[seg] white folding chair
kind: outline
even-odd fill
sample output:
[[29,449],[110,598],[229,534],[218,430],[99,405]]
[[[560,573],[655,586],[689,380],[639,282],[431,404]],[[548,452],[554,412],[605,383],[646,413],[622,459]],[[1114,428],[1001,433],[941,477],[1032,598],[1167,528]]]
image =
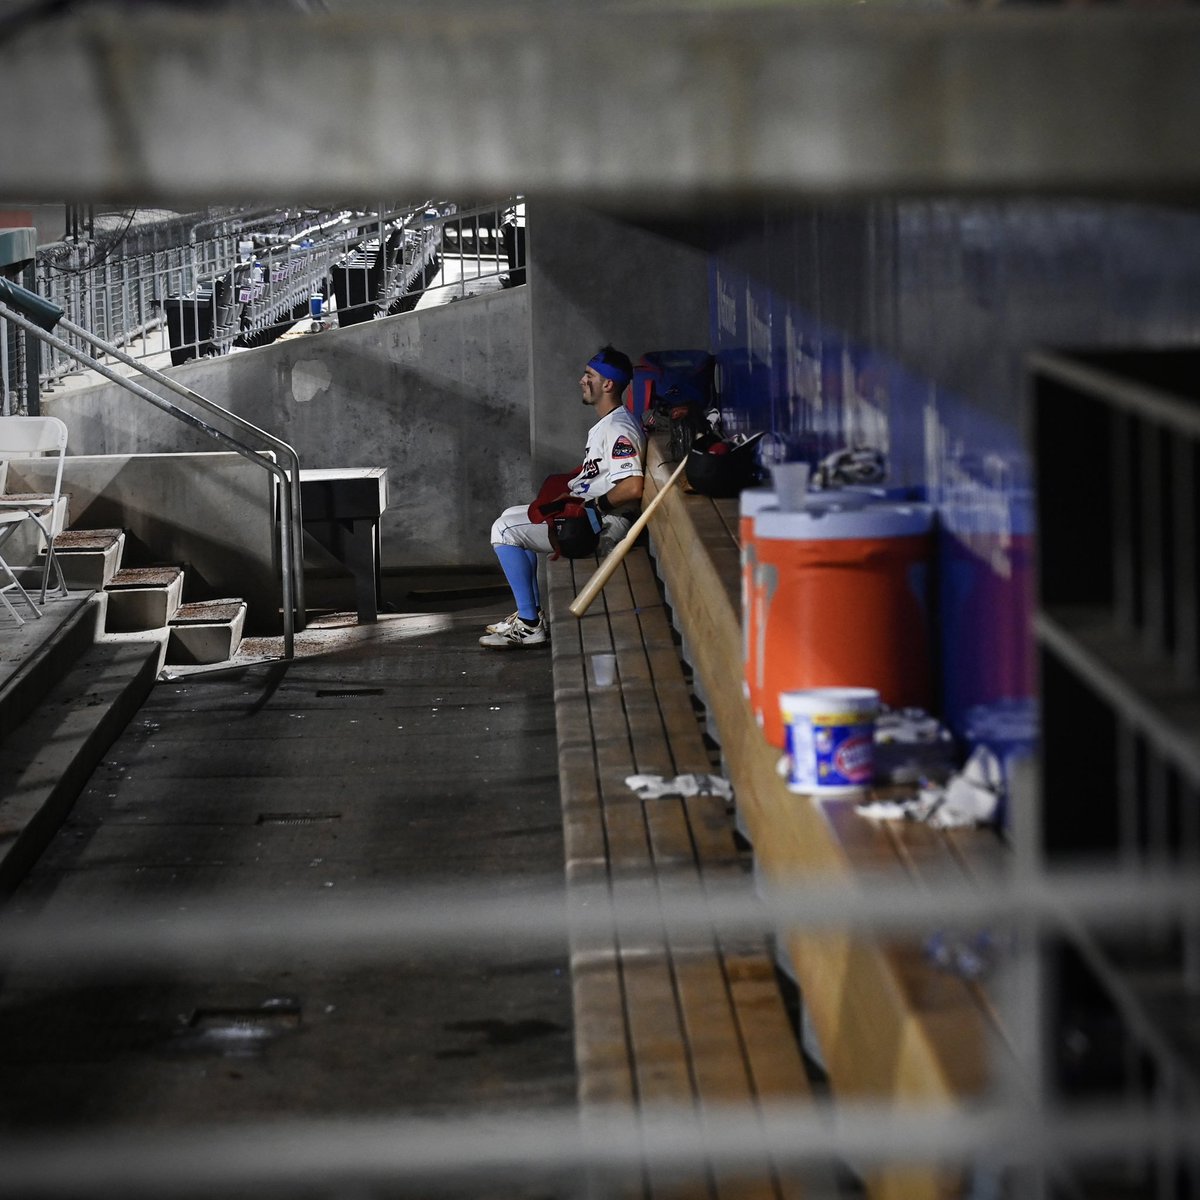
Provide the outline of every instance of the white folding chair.
[[[40,618],[42,614],[0,553],[0,577],[8,581],[0,584],[0,603],[15,620],[18,626],[24,625],[24,619],[9,600],[7,593],[15,589],[18,594],[28,606],[33,615]],[[20,526],[31,519],[27,512],[18,510],[0,510],[0,549]]]
[[[54,570],[57,580],[54,590],[66,596],[67,589],[61,568],[54,550],[54,538],[61,530],[59,511],[63,471],[68,434],[67,426],[58,418],[47,416],[0,416],[0,460],[53,456],[56,460],[53,491],[28,495],[0,495],[0,512],[21,512],[38,527],[45,543],[46,552],[41,591],[41,603],[45,604],[49,585],[50,571]],[[11,534],[14,529],[10,528],[0,538],[0,546]]]

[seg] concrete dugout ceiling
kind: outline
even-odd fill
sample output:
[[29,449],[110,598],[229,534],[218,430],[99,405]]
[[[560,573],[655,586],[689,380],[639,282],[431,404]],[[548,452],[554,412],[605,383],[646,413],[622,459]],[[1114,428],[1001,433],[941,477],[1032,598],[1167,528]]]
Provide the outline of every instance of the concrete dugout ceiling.
[[894,8],[669,8],[664,5],[415,4],[314,14],[112,8],[97,5],[9,33],[0,48],[6,112],[0,127],[0,190],[13,197],[173,203],[198,198],[538,192],[604,201],[670,204],[763,192],[869,193],[902,190],[1045,190],[1190,193],[1200,182],[1200,11],[1084,8],[910,11]]

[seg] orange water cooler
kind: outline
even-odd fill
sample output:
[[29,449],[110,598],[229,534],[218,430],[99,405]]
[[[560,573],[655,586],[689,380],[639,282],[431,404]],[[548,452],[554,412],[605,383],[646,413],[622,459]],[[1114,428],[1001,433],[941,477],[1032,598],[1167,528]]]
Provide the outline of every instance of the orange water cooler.
[[[758,589],[759,550],[757,541],[756,520],[759,513],[769,510],[778,513],[778,495],[772,488],[744,490],[741,494],[739,534],[742,570],[743,692],[760,725],[764,724],[762,694],[765,654],[765,641],[762,632],[762,609],[772,594],[769,589]],[[861,489],[845,488],[833,493],[812,493],[810,497],[814,510],[858,508],[881,498]],[[778,577],[768,572],[773,582]],[[773,557],[773,547],[767,551]]]
[[757,608],[754,595],[754,583],[757,564],[757,549],[755,541],[755,518],[760,511],[776,505],[776,494],[772,488],[747,488],[739,494],[739,536],[741,571],[741,608],[743,643],[743,688],[745,696],[753,709],[756,702],[752,684],[755,674],[751,666],[752,654],[756,644],[757,624]]
[[925,504],[844,502],[814,495],[804,511],[786,512],[764,506],[753,517],[753,537],[748,541],[753,559],[751,598],[747,606],[746,667],[747,696],[769,743],[782,748],[785,734],[778,701],[781,693],[817,687],[873,687],[887,706],[933,708],[928,596],[934,510]]

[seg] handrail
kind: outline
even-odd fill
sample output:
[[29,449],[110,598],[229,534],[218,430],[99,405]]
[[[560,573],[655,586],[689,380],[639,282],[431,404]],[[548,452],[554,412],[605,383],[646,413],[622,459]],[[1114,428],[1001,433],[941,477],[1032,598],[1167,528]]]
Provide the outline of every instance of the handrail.
[[[294,656],[296,555],[293,536],[299,514],[294,509],[290,480],[281,466],[227,433],[212,426],[124,376],[31,321],[0,301],[0,318],[11,321],[27,333],[83,363],[91,369],[170,415],[199,430],[271,473],[280,484],[284,510],[280,524],[284,633],[284,659],[291,660]],[[210,402],[204,403],[213,410],[236,420],[235,415]],[[299,487],[297,458],[296,487]],[[288,447],[294,459],[295,452]]]
[[[302,547],[303,541],[299,455],[292,446],[241,416],[208,399],[171,377],[112,346],[64,316],[57,322],[60,326],[120,361],[214,414],[225,418],[242,430],[255,434],[287,459],[291,474],[290,483],[294,547]],[[305,624],[305,605],[302,563],[296,555],[293,567],[293,588],[298,629],[303,629]]]

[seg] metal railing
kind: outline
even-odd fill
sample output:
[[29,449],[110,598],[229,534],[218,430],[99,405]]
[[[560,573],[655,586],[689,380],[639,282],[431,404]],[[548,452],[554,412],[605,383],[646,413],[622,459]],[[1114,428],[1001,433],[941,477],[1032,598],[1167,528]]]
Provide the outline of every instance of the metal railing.
[[64,316],[56,321],[70,334],[181,395],[245,433],[251,434],[287,460],[288,470],[239,439],[211,425],[104,364],[0,301],[0,318],[23,330],[28,337],[76,360],[169,415],[202,432],[272,474],[277,481],[281,506],[280,533],[284,658],[290,660],[294,655],[294,635],[298,624],[303,629],[304,611],[303,563],[298,549],[302,546],[302,521],[299,456],[291,446],[165,375],[105,343]]
[[[1130,872],[1196,878],[1200,857],[1200,561],[1200,417],[1194,401],[1194,350],[1090,353],[1039,352],[1031,356],[1033,446],[1038,477],[1038,607],[1033,624],[1040,658],[1042,747],[1037,783],[1019,799],[1028,810],[1024,863],[1029,875],[1048,873],[1083,856],[1110,869],[1113,888]],[[1110,1075],[1126,1096],[1168,1111],[1178,1095],[1200,1095],[1200,1069],[1193,1032],[1200,1009],[1200,908],[1195,901],[1172,920],[1159,918],[1143,900],[1130,896],[1131,922],[1120,934],[1075,921],[1065,931],[1071,953],[1116,1020],[1110,1024]],[[1156,1175],[1157,1195],[1174,1195],[1169,1168]],[[1193,1169],[1179,1195],[1195,1195],[1200,1183]]]
[[[524,206],[519,196],[467,208],[434,199],[367,212],[352,209],[208,211],[39,247],[33,289],[62,309],[73,325],[140,360],[157,358],[164,365],[266,345],[314,316],[313,298],[319,299],[320,328],[348,325],[411,309],[428,296],[429,303],[460,299],[483,287],[510,286],[525,279]],[[45,347],[38,374],[42,389],[51,390],[81,369],[78,360],[65,349]],[[64,338],[71,347],[83,348],[76,334]]]
[[[221,210],[166,218],[95,237],[40,247],[34,272],[35,292],[63,313],[55,336],[5,307],[4,351],[5,412],[31,412],[25,372],[8,369],[20,355],[40,359],[39,384],[48,391],[82,369],[110,380],[262,465],[260,453],[133,382],[130,376],[143,374],[278,453],[287,473],[272,465],[280,485],[287,545],[282,547],[285,656],[291,658],[293,632],[305,624],[299,460],[292,446],[171,378],[157,367],[266,344],[297,324],[314,317],[313,297],[319,297],[320,317],[311,320],[311,331],[368,320],[413,308],[430,292],[430,303],[461,299],[481,286],[510,286],[525,280],[524,205],[518,197],[461,210],[454,204],[431,201],[368,213],[347,210]],[[37,342],[14,337],[21,328]]]

